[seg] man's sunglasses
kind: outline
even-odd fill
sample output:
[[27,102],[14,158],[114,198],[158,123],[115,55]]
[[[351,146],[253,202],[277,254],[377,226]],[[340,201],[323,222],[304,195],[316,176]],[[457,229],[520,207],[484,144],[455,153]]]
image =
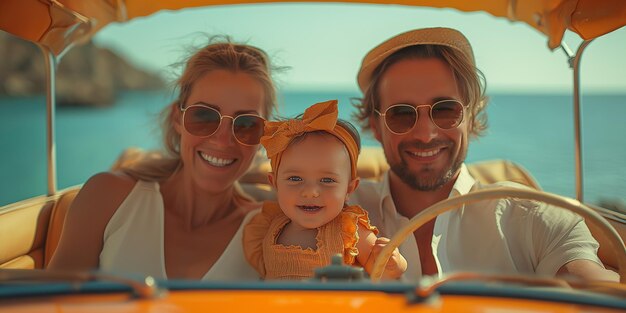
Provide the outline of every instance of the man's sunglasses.
[[415,125],[419,117],[418,107],[429,107],[429,111],[431,120],[438,128],[445,130],[456,128],[463,122],[464,116],[464,111],[465,107],[458,100],[442,100],[430,105],[422,105],[414,106],[407,104],[398,104],[388,107],[383,114],[379,110],[374,109],[377,114],[384,118],[385,125],[391,132],[398,135],[408,133]]
[[223,115],[215,109],[205,105],[199,104],[194,104],[184,108],[180,108],[183,113],[183,125],[186,131],[194,136],[203,137],[208,137],[214,134],[218,129],[223,118],[228,118],[232,119],[232,133],[234,137],[240,144],[248,146],[256,145],[260,143],[260,139],[263,134],[265,119],[257,114],[242,114],[235,117]]

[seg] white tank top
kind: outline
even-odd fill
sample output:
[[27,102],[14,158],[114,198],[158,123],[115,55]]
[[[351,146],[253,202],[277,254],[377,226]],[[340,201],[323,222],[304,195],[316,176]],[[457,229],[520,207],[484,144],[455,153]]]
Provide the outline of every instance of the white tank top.
[[[107,272],[129,275],[153,276],[158,279],[167,279],[165,268],[164,251],[164,206],[157,182],[138,181],[132,190],[111,218],[105,229],[103,239],[103,248],[99,256],[100,270]],[[247,214],[239,228],[221,256],[202,278],[202,280],[220,280],[227,281],[258,280],[258,274],[247,262],[243,254],[242,239],[243,226],[260,210],[254,210]]]

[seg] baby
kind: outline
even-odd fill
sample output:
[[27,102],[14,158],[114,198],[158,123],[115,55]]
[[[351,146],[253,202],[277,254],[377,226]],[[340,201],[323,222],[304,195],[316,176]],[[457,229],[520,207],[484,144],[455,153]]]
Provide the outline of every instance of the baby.
[[[305,279],[313,276],[315,268],[327,266],[331,263],[331,256],[338,253],[342,254],[344,263],[349,265],[360,264],[369,274],[374,260],[389,239],[376,237],[378,230],[370,224],[366,210],[358,206],[347,206],[346,202],[359,183],[357,175],[357,160],[360,149],[360,138],[357,131],[350,123],[337,119],[337,101],[333,100],[316,104],[307,109],[302,117],[281,122],[266,122],[264,135],[261,140],[271,164],[272,172],[268,175],[271,185],[275,188],[278,202],[265,202],[261,213],[255,216],[245,228],[243,235],[244,252],[247,259],[263,279]],[[387,264],[383,278],[399,278],[406,269],[407,263],[396,249]]]

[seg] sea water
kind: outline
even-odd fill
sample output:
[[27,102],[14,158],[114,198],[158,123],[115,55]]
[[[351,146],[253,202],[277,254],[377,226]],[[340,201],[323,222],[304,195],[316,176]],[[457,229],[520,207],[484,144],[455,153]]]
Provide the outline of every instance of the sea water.
[[[571,197],[575,196],[574,135],[572,99],[570,95],[548,94],[491,94],[488,109],[489,127],[485,136],[471,141],[466,161],[471,162],[493,159],[508,159],[525,167],[537,179],[544,190]],[[159,111],[173,99],[170,92],[122,92],[113,106],[101,108],[65,107],[56,109],[56,141],[58,184],[59,189],[83,183],[95,173],[107,170],[123,150],[132,146],[148,149],[160,148]],[[0,192],[0,206],[22,199],[46,193],[47,176],[46,172],[45,97],[39,96],[19,98],[0,97],[0,172],[2,176]],[[626,200],[626,94],[598,94],[583,96],[583,132],[584,192],[586,201],[596,202],[602,199]],[[287,117],[302,113],[304,109],[314,103],[334,99],[339,99],[340,117],[349,120],[355,110],[350,104],[351,98],[359,95],[355,92],[309,91],[294,92],[281,93],[279,114]],[[362,139],[364,146],[380,146],[369,133],[363,132]]]

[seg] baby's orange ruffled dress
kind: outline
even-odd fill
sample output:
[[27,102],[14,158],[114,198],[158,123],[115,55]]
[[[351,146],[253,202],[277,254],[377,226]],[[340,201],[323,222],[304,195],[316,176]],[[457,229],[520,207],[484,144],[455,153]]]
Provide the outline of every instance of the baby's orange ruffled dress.
[[257,271],[261,278],[268,280],[301,280],[313,277],[315,268],[323,267],[331,264],[331,257],[338,253],[342,254],[344,263],[348,265],[355,265],[358,253],[357,244],[359,239],[358,232],[358,227],[363,227],[377,234],[378,229],[370,224],[367,212],[359,206],[346,206],[338,216],[328,223],[318,228],[318,233],[316,237],[317,249],[308,248],[304,249],[299,246],[287,246],[276,243],[280,233],[290,220],[282,211],[276,202],[265,201],[262,211],[257,215],[245,226],[243,234],[243,246],[246,259]]

